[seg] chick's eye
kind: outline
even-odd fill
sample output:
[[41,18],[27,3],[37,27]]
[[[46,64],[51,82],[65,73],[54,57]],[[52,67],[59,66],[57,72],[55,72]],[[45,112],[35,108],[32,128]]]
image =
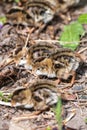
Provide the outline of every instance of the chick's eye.
[[55,64],[54,67],[57,68],[61,68],[63,66],[59,64]]
[[42,100],[39,96],[35,96],[33,97],[36,101],[41,102]]
[[41,10],[40,13],[40,15],[44,15],[45,11],[44,13],[44,10]]

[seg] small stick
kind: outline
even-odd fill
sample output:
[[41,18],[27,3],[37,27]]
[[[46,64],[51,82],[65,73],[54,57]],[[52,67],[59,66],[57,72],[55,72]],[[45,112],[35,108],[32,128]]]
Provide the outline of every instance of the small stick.
[[[5,61],[3,61],[3,64],[0,65],[0,69],[2,69],[10,64],[14,64],[14,60],[13,59],[9,59],[8,57],[9,61],[7,60],[6,64],[4,64],[5,63]],[[3,65],[4,64],[4,65]]]
[[34,28],[33,28],[29,31],[25,44],[24,48],[25,47],[26,47],[28,43],[31,33],[36,29]]
[[30,119],[37,118],[38,116],[41,112],[42,111],[37,111],[29,114],[25,114],[19,117],[16,117],[12,119],[16,122],[17,122]]
[[[72,43],[74,42],[69,42],[56,40],[50,40],[52,39],[48,40],[44,40],[40,39],[39,40],[35,40],[35,42],[50,42],[63,43]],[[85,40],[77,41],[73,41],[75,42],[82,43],[83,42],[87,42],[86,38]]]
[[79,54],[85,51],[86,49],[87,51],[87,47],[84,48],[77,52],[79,53]]
[[24,120],[32,119],[33,118],[37,118],[39,114],[48,109],[48,107],[46,107],[42,110],[39,110],[29,114],[25,114],[21,116],[16,118],[15,116],[14,121],[18,122]]
[[67,117],[64,121],[63,119],[63,123],[64,125],[72,119],[72,116],[73,118],[76,114],[76,110],[74,109],[70,112],[72,112],[69,117]]

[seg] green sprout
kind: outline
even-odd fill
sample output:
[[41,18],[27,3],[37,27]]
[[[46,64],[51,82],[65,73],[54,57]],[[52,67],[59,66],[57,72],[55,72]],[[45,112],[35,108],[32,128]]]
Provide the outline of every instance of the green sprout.
[[50,126],[49,126],[45,129],[47,130],[51,130]]
[[56,107],[54,111],[55,111],[55,116],[58,124],[59,130],[62,130],[62,104],[60,96]]
[[87,119],[86,117],[85,122],[87,125]]
[[11,100],[11,98],[12,94],[10,94],[7,96],[6,97],[4,93],[0,91],[0,99],[6,102],[9,102],[7,101]]
[[4,24],[6,21],[6,17],[4,16],[0,16],[0,23]]
[[16,3],[19,3],[21,1],[19,0],[15,0]]

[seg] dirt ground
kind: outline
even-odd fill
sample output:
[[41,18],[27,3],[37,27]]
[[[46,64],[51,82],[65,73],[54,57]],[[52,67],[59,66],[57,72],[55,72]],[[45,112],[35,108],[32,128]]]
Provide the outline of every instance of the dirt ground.
[[[36,80],[35,76],[31,73],[30,73],[21,67],[17,66],[14,64],[10,64],[2,68],[3,60],[6,59],[12,54],[13,50],[19,46],[22,48],[26,42],[28,31],[35,27],[31,26],[17,25],[12,23],[14,22],[10,20],[10,22],[3,25],[4,26],[0,28],[0,91],[2,91],[7,94],[7,93],[11,93],[16,89],[21,87],[23,83],[31,82],[34,80]],[[58,130],[58,124],[56,120],[53,108],[49,108],[41,112],[20,108],[16,108],[3,105],[0,105],[0,130],[50,130],[46,128],[49,126],[52,130]],[[68,91],[73,93],[72,96],[76,96],[78,98],[72,101],[73,97],[68,97],[71,99],[66,101],[65,100],[62,102],[63,106],[63,120],[71,116],[71,117],[67,122],[62,130],[87,130],[87,120],[86,123],[87,117],[87,49],[81,52],[81,54],[84,60],[84,62],[78,70],[77,69],[75,82],[71,88],[68,88]],[[42,31],[40,27],[38,27],[31,33],[30,38],[27,45],[28,47],[35,42],[38,42],[38,40],[44,40],[53,44],[57,44],[57,46],[60,46],[58,42],[56,41],[59,39],[60,35],[63,30],[64,26],[77,19],[79,15],[83,13],[87,13],[87,5],[85,0],[83,5],[83,3],[80,5],[74,8],[75,7],[69,8],[67,12],[60,13],[56,15],[52,21],[51,21]],[[10,9],[11,8],[17,4],[14,2],[1,2],[0,0],[0,16],[5,16],[6,14]],[[76,50],[76,52],[78,52],[83,49],[87,47],[87,34],[81,38],[81,42]],[[87,31],[87,25],[84,25],[85,30]],[[61,87],[60,83],[57,87]],[[22,24],[25,21],[21,21]],[[3,99],[1,98],[0,98],[1,101]]]

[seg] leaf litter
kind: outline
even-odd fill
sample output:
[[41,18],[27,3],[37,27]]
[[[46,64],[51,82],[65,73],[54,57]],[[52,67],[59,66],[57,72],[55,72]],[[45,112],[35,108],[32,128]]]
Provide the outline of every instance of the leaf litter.
[[[35,43],[34,39],[36,40],[41,39],[46,41],[46,39],[52,41],[50,40],[55,40],[59,37],[60,33],[60,32],[63,28],[64,21],[62,21],[61,26],[57,29],[60,29],[55,31],[55,26],[53,29],[54,25],[58,27],[60,23],[56,21],[52,21],[51,23],[38,34],[38,28],[35,27],[35,29],[31,34],[28,40],[28,41],[26,39],[28,38],[29,28],[32,29],[32,27],[27,27],[23,25],[19,24],[20,25],[8,23],[4,25],[0,31],[0,62],[1,60],[0,69],[0,87],[4,94],[5,93],[7,92],[11,94],[17,89],[21,89],[21,87],[24,87],[25,89],[30,86],[30,84],[40,78],[40,81],[42,78],[46,78],[48,81],[47,77],[39,77],[35,77],[32,72],[24,68],[24,62],[22,65],[18,65],[17,66],[18,62],[8,62],[12,57],[14,54],[19,55],[19,60],[20,58],[23,63],[23,59],[21,59],[19,51],[20,52],[24,46],[26,47],[26,52],[31,45]],[[87,63],[87,51],[83,50],[82,53],[84,57],[85,55],[85,62],[82,68],[78,70],[77,69],[76,81],[75,81],[73,86],[68,89],[69,88],[67,88],[62,91],[62,87],[59,86],[66,86],[64,85],[68,83],[64,81],[64,84],[63,81],[57,86],[61,88],[60,89],[63,97],[63,103],[62,101],[63,108],[63,112],[62,116],[64,121],[66,122],[64,125],[65,129],[77,129],[86,130],[87,126],[84,121],[87,117],[87,75],[87,68],[86,70],[87,65],[85,63]],[[2,130],[4,130],[2,120],[7,123],[7,128],[5,129],[8,129],[8,124],[10,130],[19,129],[25,129],[24,126],[26,123],[26,129],[30,130],[35,129],[39,130],[46,129],[49,125],[51,129],[58,129],[58,125],[55,119],[55,115],[51,107],[46,107],[45,110],[39,110],[35,112],[32,112],[32,110],[27,110],[19,108],[13,108],[2,106],[0,108],[1,122],[2,126],[0,126]],[[82,41],[77,49],[77,51],[78,51],[85,48],[87,43]],[[39,90],[42,95],[45,90],[49,95],[46,96],[52,96],[50,95],[50,91],[53,95],[53,92],[46,89],[45,88],[43,92]],[[43,103],[44,101],[43,96],[45,96],[45,95],[40,96],[38,95],[39,98],[38,100],[42,100]],[[72,96],[71,100],[69,102],[68,99],[68,92]],[[13,120],[17,119],[20,121],[16,122]],[[75,110],[74,115],[72,111],[74,108]],[[78,119],[80,123],[76,124],[76,123]],[[74,97],[73,99],[73,95],[75,95],[76,99],[76,101]],[[82,40],[86,39],[85,35]],[[40,93],[35,93],[35,94],[37,98],[37,94],[39,94]],[[66,98],[65,100],[64,94],[66,94]],[[27,41],[26,46],[25,45],[25,41]],[[10,99],[9,103],[12,100]],[[53,42],[50,44],[54,44]],[[19,61],[18,59],[15,61]],[[64,120],[68,120],[67,122]],[[8,123],[10,120],[10,124]],[[51,31],[52,33],[49,32]],[[56,32],[56,36],[55,33],[55,32]]]

